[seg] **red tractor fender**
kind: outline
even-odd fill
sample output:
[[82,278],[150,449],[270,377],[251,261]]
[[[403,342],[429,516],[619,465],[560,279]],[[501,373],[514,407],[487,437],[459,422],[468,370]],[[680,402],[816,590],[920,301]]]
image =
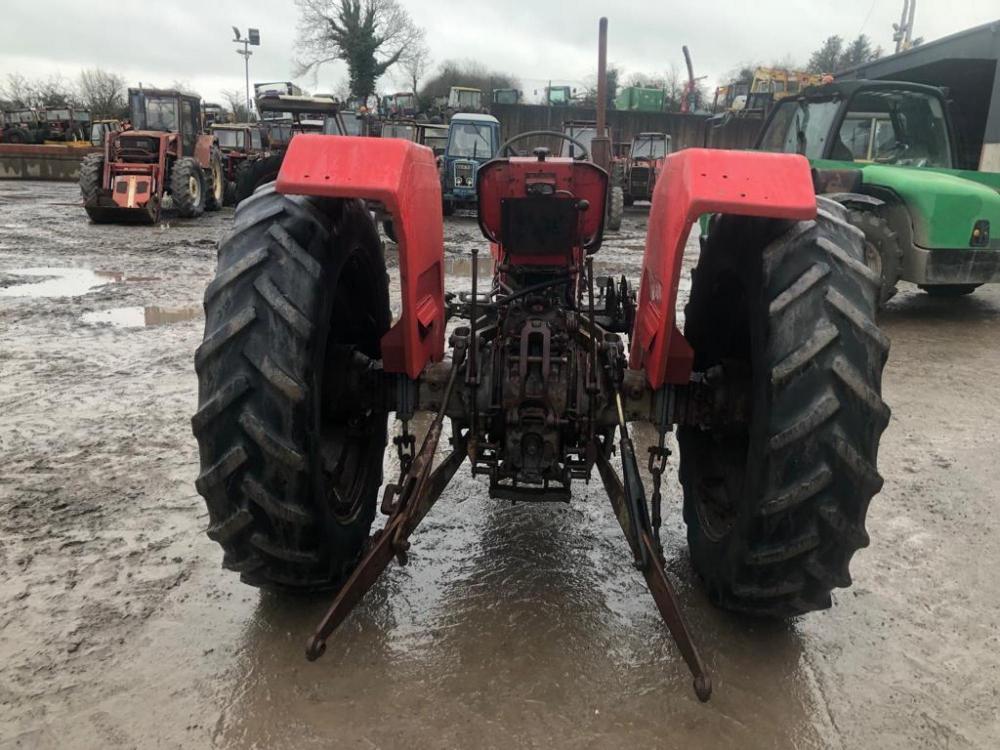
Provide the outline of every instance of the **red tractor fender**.
[[758,152],[700,149],[686,149],[667,157],[656,183],[650,214],[637,311],[631,339],[630,369],[644,370],[650,387],[657,389],[666,383],[683,385],[689,381],[693,363],[693,351],[676,326],[676,305],[683,253],[693,224],[702,214],[721,213],[795,220],[809,220],[816,216],[816,200],[809,164],[804,156]]
[[352,198],[380,202],[392,218],[398,242],[402,310],[398,320],[381,340],[384,371],[403,373],[415,379],[428,363],[443,360],[445,327],[442,199],[439,175],[433,150],[399,139],[299,134],[291,140],[278,176],[276,188],[279,193],[337,198]]

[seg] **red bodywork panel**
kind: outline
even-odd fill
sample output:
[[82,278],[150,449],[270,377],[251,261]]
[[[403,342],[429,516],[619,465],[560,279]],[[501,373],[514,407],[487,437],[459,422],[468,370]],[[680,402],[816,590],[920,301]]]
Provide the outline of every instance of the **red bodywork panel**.
[[[743,151],[687,149],[667,157],[656,184],[650,214],[637,313],[631,340],[630,369],[644,369],[650,386],[656,390],[666,383],[683,385],[689,381],[693,363],[693,351],[676,327],[675,310],[684,249],[693,224],[702,214],[719,213],[798,220],[813,219],[816,214],[816,202],[809,164],[803,156]],[[740,252],[742,248],[734,247],[731,252]]]
[[[583,251],[594,252],[599,248],[603,237],[605,196],[607,187],[607,174],[593,163],[555,156],[541,161],[536,157],[513,157],[508,159],[497,159],[486,164],[478,171],[477,186],[479,201],[479,223],[485,237],[490,241],[494,256],[498,259],[502,247],[512,264],[526,266],[564,266],[573,261],[573,255],[578,255],[577,261],[581,260]],[[588,201],[589,208],[576,212],[574,227],[563,249],[553,248],[553,252],[518,252],[510,238],[504,238],[503,220],[504,204],[531,197],[538,201],[557,200]]]
[[[105,145],[105,158],[103,182],[105,189],[111,192],[111,198],[118,207],[129,209],[143,209],[153,198],[160,199],[164,190],[167,167],[167,158],[179,153],[179,136],[158,131],[142,131],[130,130],[108,134]],[[157,143],[157,155],[150,160],[139,160],[134,155],[126,157],[118,153],[122,147],[127,148],[134,138],[140,138]]]
[[400,318],[382,339],[383,366],[386,371],[404,373],[415,379],[428,363],[443,360],[445,325],[442,198],[439,175],[433,150],[405,140],[302,134],[292,138],[279,173],[276,188],[279,193],[337,198],[354,198],[380,202],[391,216],[398,239],[402,310]]

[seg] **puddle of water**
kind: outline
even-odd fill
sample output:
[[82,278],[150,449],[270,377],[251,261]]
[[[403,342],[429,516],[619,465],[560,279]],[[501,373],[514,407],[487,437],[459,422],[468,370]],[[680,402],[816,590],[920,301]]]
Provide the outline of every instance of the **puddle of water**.
[[111,283],[121,283],[124,279],[124,273],[117,272],[94,271],[90,269],[74,268],[41,267],[35,268],[14,269],[5,273],[15,276],[31,277],[41,277],[40,281],[15,284],[0,289],[0,297],[71,297],[83,295],[96,288]]
[[116,327],[129,328],[156,327],[191,320],[201,317],[202,309],[198,306],[189,306],[173,308],[168,308],[157,306],[136,306],[117,308],[107,310],[84,313],[79,320],[86,324],[109,324]]

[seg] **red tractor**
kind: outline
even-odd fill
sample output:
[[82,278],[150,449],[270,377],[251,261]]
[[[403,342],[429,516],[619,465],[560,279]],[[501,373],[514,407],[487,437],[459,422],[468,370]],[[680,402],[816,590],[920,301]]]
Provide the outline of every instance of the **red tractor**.
[[653,197],[657,178],[664,165],[665,158],[671,152],[671,136],[661,133],[640,133],[634,137],[627,157],[624,162],[624,204],[629,207],[637,201],[650,201]]
[[[208,505],[208,535],[225,549],[223,564],[252,585],[295,591],[335,589],[335,600],[305,649],[310,660],[324,653],[326,640],[394,558],[406,564],[412,534],[463,463],[488,480],[490,497],[519,502],[571,502],[574,486],[599,474],[631,555],[692,673],[698,698],[708,700],[712,684],[678,606],[660,545],[661,486],[669,434],[676,430],[690,557],[712,600],[722,607],[764,616],[788,617],[831,606],[831,589],[850,585],[850,557],[869,542],[864,523],[869,500],[882,487],[875,455],[890,414],[879,393],[889,342],[874,322],[880,279],[865,263],[864,241],[837,204],[815,195],[809,164],[799,155],[688,149],[667,158],[653,197],[638,300],[627,286],[596,282],[591,261],[602,245],[609,174],[588,158],[553,157],[542,147],[529,156],[508,156],[512,141],[478,171],[479,224],[493,259],[492,278],[480,281],[473,258],[471,289],[445,293],[441,189],[433,152],[406,140],[302,135],[292,140],[277,180],[238,205],[233,231],[220,244],[217,274],[205,292],[206,329],[195,359],[200,406],[192,421],[202,459],[196,486]],[[401,311],[393,322],[382,245],[365,201],[378,201],[392,217],[397,232]],[[695,220],[711,214],[681,332],[676,311],[683,250]],[[654,490],[647,494],[629,429],[636,420],[650,422],[659,437],[647,455]],[[398,479],[382,488],[389,415],[394,415]],[[420,439],[410,430],[418,411],[429,416]],[[384,528],[368,537],[378,508],[387,516]],[[435,466],[441,438],[451,447]]]
[[175,210],[182,218],[194,218],[206,211],[219,210],[223,204],[225,183],[221,155],[212,135],[202,134],[199,97],[175,91],[146,89],[129,89],[130,121],[135,129],[108,132],[103,153],[86,155],[81,165],[79,182],[85,209],[94,223],[121,222],[156,223],[159,219],[164,196],[170,196]]
[[225,183],[224,204],[228,206],[236,204],[237,184],[240,177],[254,162],[267,158],[270,154],[264,143],[265,126],[253,123],[216,123],[211,124],[209,131],[214,138],[222,157]]

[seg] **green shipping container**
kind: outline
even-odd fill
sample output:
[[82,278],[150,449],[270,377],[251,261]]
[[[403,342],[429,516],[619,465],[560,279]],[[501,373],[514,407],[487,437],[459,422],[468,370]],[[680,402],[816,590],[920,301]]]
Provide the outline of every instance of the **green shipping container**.
[[625,110],[651,112],[659,112],[663,110],[664,104],[664,92],[659,89],[635,87],[622,88],[615,100],[615,107],[619,110]]

